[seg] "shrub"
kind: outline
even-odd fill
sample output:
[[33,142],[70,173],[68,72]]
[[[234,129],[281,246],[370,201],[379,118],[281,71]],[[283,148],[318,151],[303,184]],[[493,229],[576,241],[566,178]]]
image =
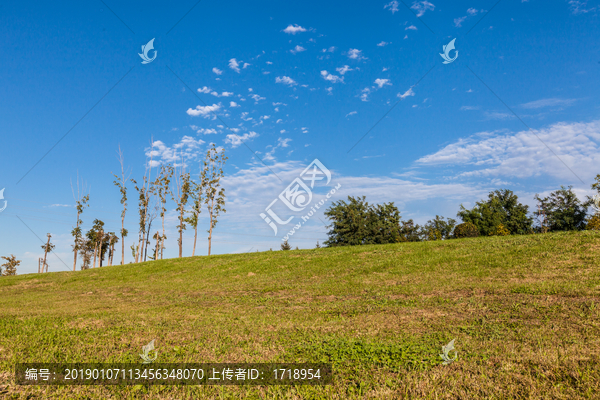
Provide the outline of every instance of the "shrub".
[[291,246],[286,239],[281,245],[281,250],[291,250]]
[[466,222],[460,224],[455,227],[454,232],[454,237],[457,238],[475,237],[479,236],[479,232],[478,228],[472,223],[470,222]]
[[489,233],[489,236],[505,236],[510,235],[510,233],[503,224],[499,224],[494,230]]
[[588,230],[600,230],[600,213],[596,213],[588,222],[586,228]]

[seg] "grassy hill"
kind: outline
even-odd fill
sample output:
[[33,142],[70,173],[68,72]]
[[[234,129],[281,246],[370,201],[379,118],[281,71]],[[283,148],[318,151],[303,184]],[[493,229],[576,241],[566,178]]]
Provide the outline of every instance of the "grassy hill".
[[[0,278],[0,397],[29,398],[300,399],[394,398],[473,399],[551,398],[556,399],[600,398],[600,233],[587,231],[516,237],[496,237],[432,242],[196,257],[109,267],[73,273],[65,272]],[[15,362],[138,362],[140,349],[155,338],[160,362],[255,362],[328,361],[334,363],[334,384],[322,387],[297,386],[243,387],[106,386],[28,387],[11,385],[9,376]],[[438,356],[442,345],[455,338],[459,361],[445,367]]]

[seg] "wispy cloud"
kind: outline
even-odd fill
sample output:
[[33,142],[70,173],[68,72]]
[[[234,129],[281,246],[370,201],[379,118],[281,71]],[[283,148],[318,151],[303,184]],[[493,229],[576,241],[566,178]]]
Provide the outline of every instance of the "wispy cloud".
[[209,118],[213,117],[214,120],[214,114],[219,111],[221,107],[221,103],[217,104],[213,104],[212,106],[202,106],[198,105],[195,109],[190,108],[187,110],[187,114],[191,116],[201,116],[205,118]]
[[234,58],[233,58],[229,60],[229,68],[233,70],[238,73],[240,73],[239,62]]
[[297,33],[305,32],[308,30],[298,25],[288,25],[283,31],[283,32],[294,35]]
[[418,28],[416,26],[412,25],[409,26],[404,29],[407,30],[418,30]]
[[358,60],[366,59],[362,54],[362,50],[354,49],[350,49],[347,54],[348,58]]
[[379,79],[379,78],[374,81],[374,82],[378,87],[379,89],[383,87],[383,86],[390,85],[391,87],[391,83],[389,79]]
[[247,140],[255,138],[259,136],[256,132],[252,131],[251,132],[241,135],[233,134],[229,134],[226,136],[225,143],[231,144],[232,148],[236,148],[237,147]]
[[212,72],[218,75],[220,75],[224,72],[223,71],[215,67],[212,70]]
[[378,47],[383,47],[391,43],[383,41],[377,44]]
[[296,54],[300,52],[306,51],[307,50],[303,47],[298,45],[296,45],[294,49],[293,49],[289,51],[293,54]]
[[404,99],[407,97],[411,96],[415,96],[415,94],[411,87],[406,92],[402,94],[398,93],[398,97],[403,100]]
[[321,70],[321,75],[324,79],[333,83],[342,82],[343,84],[344,78],[342,77],[330,74],[325,70],[323,70],[322,72]]
[[392,13],[393,14],[399,10],[398,8],[399,4],[397,0],[394,0],[384,6],[384,9],[389,9]]
[[276,77],[275,81],[277,82],[275,83],[281,83],[291,86],[297,85],[297,82],[291,78],[287,76],[282,76],[284,77]]
[[424,15],[426,11],[431,10],[432,12],[435,8],[435,6],[431,3],[427,1],[415,1],[411,7],[411,9],[415,10],[417,13],[417,17],[420,17]]
[[520,105],[520,107],[527,109],[536,109],[548,107],[565,106],[570,106],[577,100],[572,99],[548,98],[542,99],[526,103]]
[[346,113],[346,117],[351,116],[357,114],[357,111],[353,111],[347,114]]

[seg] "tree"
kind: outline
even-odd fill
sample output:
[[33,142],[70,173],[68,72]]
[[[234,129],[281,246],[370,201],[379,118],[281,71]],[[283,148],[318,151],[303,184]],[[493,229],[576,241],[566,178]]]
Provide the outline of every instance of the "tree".
[[86,238],[81,238],[79,245],[79,250],[83,263],[80,270],[86,270],[90,268],[92,258],[94,254],[95,247],[92,241]]
[[400,225],[400,214],[393,202],[375,205],[371,205],[366,201],[366,197],[356,197],[348,196],[348,202],[341,200],[333,203],[324,213],[333,223],[327,226],[329,228],[328,237],[324,244],[331,247],[353,245],[374,244],[393,243],[402,241],[402,235]]
[[172,192],[172,197],[177,206],[179,225],[177,225],[179,236],[178,242],[179,248],[179,258],[182,257],[183,233],[186,228],[185,221],[185,207],[189,199],[190,185],[190,174],[185,172],[185,165],[183,159],[182,160],[181,169],[179,175],[175,170],[175,192]]
[[449,217],[447,221],[442,217],[436,215],[435,219],[429,221],[423,226],[422,231],[422,236],[424,240],[432,241],[433,240],[446,240],[452,238],[452,233],[456,224],[456,220]]
[[98,219],[94,219],[92,228],[85,234],[93,251],[93,268],[96,268],[96,262],[98,255],[102,253],[102,249],[104,240],[104,222]]
[[549,196],[542,199],[536,193],[535,198],[539,203],[539,209],[543,211],[547,219],[549,231],[567,231],[584,229],[586,216],[586,205],[581,203],[573,191],[571,185],[567,188],[561,185],[561,189],[552,192]]
[[286,250],[291,250],[291,246],[286,239],[281,245],[281,250],[288,251]]
[[466,222],[460,224],[455,227],[453,234],[455,238],[462,238],[475,237],[479,236],[479,231],[476,225],[470,222]]
[[212,233],[218,221],[218,218],[221,212],[226,213],[225,204],[225,190],[221,185],[221,180],[224,175],[223,168],[228,158],[225,155],[225,150],[223,149],[219,152],[216,148],[214,142],[211,148],[207,152],[203,167],[201,174],[201,180],[205,185],[205,204],[207,208],[209,218],[208,255],[211,255]]
[[81,215],[85,207],[89,207],[89,194],[84,196],[83,194],[86,190],[85,186],[82,181],[82,189],[80,193],[79,175],[77,178],[77,196],[75,193],[74,188],[71,181],[72,194],[75,200],[77,213],[77,219],[76,226],[71,233],[74,238],[73,251],[74,249],[74,258],[73,271],[77,270],[76,269],[77,255],[79,250],[78,245],[80,241],[82,236],[81,225],[83,221],[80,218]]
[[589,230],[600,230],[600,213],[596,213],[588,222],[586,226],[586,229]]
[[162,165],[160,172],[155,185],[159,199],[160,205],[160,214],[162,222],[162,234],[160,237],[160,258],[163,259],[163,251],[165,247],[164,244],[166,238],[164,222],[166,210],[166,205],[167,197],[170,193],[170,183],[174,173],[174,168],[170,165]]
[[200,173],[200,182],[190,181],[190,196],[193,200],[193,204],[192,208],[190,212],[190,217],[186,218],[186,222],[190,224],[194,229],[194,240],[192,256],[195,256],[195,252],[197,240],[197,231],[199,219],[201,212],[203,197],[207,184],[204,174]]
[[120,203],[123,205],[123,209],[121,213],[121,219],[122,225],[120,233],[121,233],[122,250],[121,252],[122,254],[121,265],[124,265],[125,247],[125,237],[127,237],[128,231],[124,227],[124,221],[127,209],[127,189],[126,184],[129,179],[129,175],[126,179],[126,172],[124,168],[124,158],[119,144],[118,158],[121,166],[121,175],[120,177],[114,173],[113,174],[116,179],[113,183],[118,187],[121,195]]
[[114,248],[115,244],[119,241],[119,239],[117,235],[113,232],[109,232],[108,235],[109,256],[108,257],[109,266],[113,266]]
[[422,229],[419,225],[414,223],[412,219],[406,221],[401,221],[402,225],[400,231],[400,242],[417,242],[422,241]]
[[[2,276],[6,276],[17,275],[17,266],[19,266],[21,262],[21,261],[16,259],[16,256],[12,255],[8,257],[2,256],[1,258],[7,261],[3,265],[2,263],[2,267],[4,267],[4,271],[2,272]],[[2,268],[0,268],[0,273],[2,270]]]
[[[46,262],[47,258],[47,253],[51,252],[55,247],[55,245],[50,242],[51,236],[50,232],[47,235],[48,239],[47,243],[41,246],[41,247],[44,251],[44,260],[42,265],[47,267],[46,268],[46,272],[48,272],[48,267]],[[42,273],[43,271],[43,266],[42,268]]]
[[319,242],[319,241],[317,241],[316,246],[315,248],[317,249],[322,247],[320,245]]
[[479,201],[473,209],[467,210],[461,204],[460,211],[456,214],[464,222],[471,222],[477,227],[480,234],[486,236],[498,231],[498,226],[502,224],[511,234],[527,234],[532,232],[533,219],[528,216],[528,206],[520,203],[517,196],[511,191],[507,189],[503,189],[490,192],[486,201]]

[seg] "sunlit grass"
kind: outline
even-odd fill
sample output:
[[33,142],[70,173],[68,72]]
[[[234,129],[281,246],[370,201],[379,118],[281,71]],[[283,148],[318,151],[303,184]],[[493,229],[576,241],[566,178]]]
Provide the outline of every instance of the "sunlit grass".
[[[198,257],[107,267],[74,273],[65,272],[0,278],[0,384],[1,396],[68,399],[77,398],[232,398],[266,399],[427,398],[436,399],[595,398],[600,388],[600,337],[598,304],[600,300],[600,233],[586,232],[483,238],[433,242]],[[160,362],[259,362],[324,361],[333,363],[335,384],[325,387],[172,387],[13,387],[8,376],[16,362],[32,361],[43,362],[138,362],[141,347],[155,338]],[[448,366],[441,365],[441,347],[455,337],[458,361]]]

